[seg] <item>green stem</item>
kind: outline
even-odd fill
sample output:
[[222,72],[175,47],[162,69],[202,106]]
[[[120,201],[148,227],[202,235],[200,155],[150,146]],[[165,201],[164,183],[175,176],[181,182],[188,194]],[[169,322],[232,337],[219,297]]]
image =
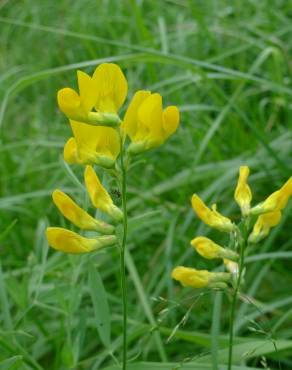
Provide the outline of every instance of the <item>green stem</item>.
[[238,293],[240,286],[242,278],[242,275],[244,267],[244,255],[246,243],[246,237],[244,234],[244,238],[240,241],[240,248],[239,269],[238,276],[234,290],[232,299],[231,310],[229,326],[229,344],[228,365],[228,370],[232,370],[232,365],[233,345],[234,331],[235,311],[238,297]]
[[123,339],[122,370],[126,370],[127,366],[127,309],[128,311],[127,302],[127,294],[126,277],[125,254],[127,235],[128,224],[127,215],[127,171],[125,163],[123,149],[121,151],[121,169],[122,175],[121,186],[122,198],[123,222],[123,234],[121,247],[120,252],[120,260],[121,282],[122,293],[123,313]]

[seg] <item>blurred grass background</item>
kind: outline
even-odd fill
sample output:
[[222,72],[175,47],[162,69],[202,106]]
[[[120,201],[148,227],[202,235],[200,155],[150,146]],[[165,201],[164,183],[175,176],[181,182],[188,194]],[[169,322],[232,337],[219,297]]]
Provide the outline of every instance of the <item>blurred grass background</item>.
[[[168,277],[173,265],[183,264],[200,268],[217,267],[216,263],[205,262],[189,246],[189,242],[196,234],[210,235],[223,243],[222,235],[212,232],[195,218],[190,206],[190,196],[197,191],[209,205],[216,201],[220,210],[237,221],[240,214],[232,199],[239,166],[248,163],[252,173],[250,180],[256,203],[278,187],[290,176],[292,167],[291,96],[292,2],[278,0],[246,1],[204,0],[147,0],[19,1],[1,0],[0,5],[0,239],[0,304],[0,369],[97,369],[114,363],[121,353],[121,308],[118,255],[116,250],[80,257],[63,255],[48,249],[44,234],[46,225],[67,225],[50,200],[54,188],[63,188],[84,206],[90,205],[83,192],[81,168],[67,166],[62,159],[63,144],[71,134],[67,120],[57,109],[56,92],[60,87],[76,85],[76,68],[91,72],[101,61],[115,61],[123,68],[129,83],[129,100],[135,90],[145,88],[161,92],[166,104],[177,104],[181,111],[181,125],[178,131],[165,145],[142,156],[129,175],[130,232],[128,266],[130,332],[130,358],[137,361],[197,363],[199,356],[211,370],[210,352],[214,353],[213,335],[220,325],[219,349],[224,352],[228,327],[228,298],[219,294],[200,294],[180,287]],[[291,369],[292,317],[291,204],[281,223],[262,244],[252,250],[246,274],[244,290],[247,296],[240,303],[236,324],[239,354],[234,357],[237,364],[258,368]],[[87,278],[88,264],[97,265],[105,286],[111,312],[112,344],[106,350],[98,337]],[[280,354],[274,352],[273,339],[277,341]],[[109,184],[114,194],[116,184]]]

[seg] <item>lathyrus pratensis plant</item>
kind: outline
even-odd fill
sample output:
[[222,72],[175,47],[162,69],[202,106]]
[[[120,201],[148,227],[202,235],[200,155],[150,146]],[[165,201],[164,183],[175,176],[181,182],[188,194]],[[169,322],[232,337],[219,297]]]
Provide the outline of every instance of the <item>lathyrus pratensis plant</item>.
[[[96,236],[90,238],[60,227],[47,227],[47,238],[50,246],[60,251],[77,254],[92,252],[108,246],[116,245],[120,251],[120,265],[123,311],[123,370],[127,367],[127,297],[125,263],[125,252],[127,237],[127,174],[132,156],[162,145],[169,136],[175,132],[179,124],[179,112],[177,107],[170,106],[163,110],[161,94],[141,90],[135,93],[122,120],[117,113],[125,101],[128,89],[127,81],[121,69],[115,64],[106,63],[98,66],[91,77],[82,71],[77,72],[79,93],[70,88],[64,88],[59,91],[57,96],[59,108],[68,118],[74,135],[67,142],[64,147],[64,160],[70,164],[77,164],[85,166],[84,179],[87,191],[93,206],[108,216],[109,222],[107,223],[92,216],[80,207],[66,194],[60,190],[55,190],[53,194],[53,201],[65,218],[82,230],[95,232]],[[117,181],[122,196],[122,209],[118,208],[94,171],[93,165],[99,166]],[[120,222],[123,226],[121,241],[115,232],[116,226]]]
[[196,214],[204,223],[213,228],[229,234],[229,241],[226,246],[221,246],[205,236],[198,236],[191,241],[191,246],[203,257],[207,259],[221,259],[225,268],[225,272],[211,272],[207,270],[199,270],[192,268],[180,266],[176,267],[172,272],[172,277],[184,286],[189,286],[195,288],[212,288],[230,291],[232,296],[231,303],[229,338],[228,370],[232,368],[233,326],[238,295],[243,283],[243,276],[245,272],[245,256],[247,252],[252,250],[252,245],[257,244],[267,236],[271,228],[275,226],[280,222],[282,210],[285,208],[292,194],[292,177],[278,190],[273,193],[261,203],[251,208],[252,193],[247,181],[250,172],[247,166],[240,167],[238,183],[235,190],[234,197],[241,210],[241,220],[237,225],[229,219],[218,212],[215,204],[209,209],[196,193],[192,197],[192,206]]

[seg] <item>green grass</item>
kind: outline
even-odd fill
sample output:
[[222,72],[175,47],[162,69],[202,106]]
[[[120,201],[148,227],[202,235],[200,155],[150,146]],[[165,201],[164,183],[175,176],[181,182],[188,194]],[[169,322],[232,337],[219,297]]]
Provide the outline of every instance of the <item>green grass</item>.
[[[63,86],[75,86],[77,67],[91,73],[100,61],[114,60],[123,68],[130,86],[129,99],[137,89],[146,88],[162,93],[165,104],[177,104],[181,110],[181,127],[164,146],[144,154],[129,175],[130,252],[127,256],[129,295],[129,357],[141,365],[132,365],[135,370],[149,370],[145,362],[155,362],[150,369],[172,369],[173,363],[185,365],[181,369],[209,369],[216,353],[224,370],[230,302],[225,294],[214,302],[215,293],[202,294],[182,288],[168,277],[172,267],[181,264],[202,268],[216,267],[216,263],[206,262],[189,247],[189,241],[201,232],[222,241],[222,235],[211,231],[196,218],[190,206],[190,196],[197,191],[209,205],[216,200],[220,210],[237,221],[240,214],[232,198],[239,165],[248,163],[252,172],[250,180],[256,204],[291,176],[292,160],[291,79],[292,75],[291,52],[291,1],[156,0],[52,1],[4,1],[0,3],[0,219],[0,369],[113,369],[121,355],[121,299],[118,252],[114,249],[87,256],[68,256],[48,249],[44,234],[46,225],[67,225],[53,205],[50,195],[55,188],[66,190],[81,204],[88,206],[83,190],[81,168],[65,165],[62,158],[62,145],[71,134],[66,119],[57,109],[56,91]],[[247,267],[243,297],[237,310],[236,328],[235,369],[264,368],[265,360],[271,369],[291,369],[292,318],[291,307],[291,208],[290,204],[281,223],[260,246],[255,247]],[[110,310],[110,344],[99,335],[95,315],[99,308],[92,303],[94,284],[88,284],[88,271],[93,264],[97,266],[105,288]],[[211,335],[221,330],[217,343]],[[280,353],[274,352],[273,339]],[[221,311],[220,328],[216,321]],[[109,184],[113,191],[117,185]]]

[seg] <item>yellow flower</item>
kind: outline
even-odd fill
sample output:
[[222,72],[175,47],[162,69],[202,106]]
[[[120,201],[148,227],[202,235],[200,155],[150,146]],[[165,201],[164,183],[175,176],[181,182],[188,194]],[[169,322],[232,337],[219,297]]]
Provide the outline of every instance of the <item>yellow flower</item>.
[[66,253],[79,254],[84,253],[91,252],[98,249],[115,244],[117,240],[116,236],[112,235],[105,236],[101,236],[91,239],[83,237],[76,233],[69,230],[57,227],[48,227],[46,231],[47,240],[50,246],[55,249]]
[[216,208],[216,204],[212,206],[212,210],[208,208],[205,204],[199,197],[196,193],[192,197],[192,206],[198,217],[205,223],[209,226],[224,232],[230,232],[234,230],[235,229],[235,225],[231,222],[231,220],[217,212]]
[[241,166],[240,168],[240,172],[237,186],[235,190],[234,197],[239,206],[240,206],[243,216],[245,216],[249,213],[251,200],[252,200],[252,195],[251,190],[247,182],[247,179],[249,175],[250,169],[246,166]]
[[277,211],[266,213],[259,216],[256,223],[255,224],[252,232],[249,237],[249,242],[253,243],[257,243],[268,235],[271,228],[275,226],[280,222],[281,218],[281,211],[277,210]]
[[200,236],[202,237],[197,237],[192,240],[191,244],[201,256],[207,259],[208,259],[223,258],[221,259],[227,258],[231,260],[238,260],[238,254],[229,249],[224,248],[214,242],[210,239],[206,237]]
[[[69,119],[76,121],[100,125],[114,125],[118,120],[116,113],[124,102],[127,94],[128,86],[124,75],[119,66],[111,63],[104,63],[97,67],[92,77],[81,71],[77,71],[77,77],[79,90],[79,94],[74,90],[70,88],[64,88],[58,91],[57,98],[60,109]],[[91,111],[94,107],[96,111]]]
[[[75,121],[70,121],[71,126],[75,139],[77,149],[77,153],[71,156],[68,163],[96,164],[106,168],[110,168],[114,166],[116,159],[120,152],[120,141],[119,136],[116,130],[112,128],[99,126],[96,127]],[[72,154],[74,153],[72,149]]]
[[[79,95],[73,89],[67,88],[61,89],[58,93],[58,103],[60,108],[67,116],[70,120],[71,127],[75,138],[75,142],[70,139],[66,144],[64,150],[64,160],[71,164],[75,163],[82,164],[96,164],[108,168],[113,166],[120,151],[120,140],[117,131],[111,127],[103,127],[114,125],[119,119],[116,113],[125,100],[127,93],[127,82],[120,68],[114,64],[106,63],[98,66],[95,71],[92,78],[81,70],[77,72],[79,91]],[[95,106],[96,112],[92,111]]]
[[91,216],[85,211],[76,204],[68,195],[63,192],[59,190],[55,190],[52,195],[54,203],[63,215],[70,221],[75,225],[82,229],[89,230],[97,231],[106,234],[112,234],[114,231],[114,227],[102,221],[96,219]]
[[285,208],[292,194],[292,177],[290,177],[284,185],[278,190],[273,193],[263,202],[256,206],[251,209],[250,213],[254,215],[257,215],[276,211],[280,211]]
[[203,288],[207,287],[214,288],[226,288],[227,284],[226,283],[230,281],[231,275],[228,273],[219,272],[219,273],[210,272],[206,270],[198,270],[191,268],[181,266],[177,266],[172,272],[172,278],[180,282],[184,286],[189,286],[195,288]]
[[106,190],[102,185],[94,170],[91,166],[86,166],[84,175],[86,187],[92,203],[96,208],[101,210],[101,211],[106,213],[110,216],[115,220],[119,222],[123,220],[123,214],[121,210],[113,203],[112,199]]
[[123,133],[129,136],[132,142],[129,146],[128,151],[131,153],[138,153],[158,146],[164,143],[169,136],[175,132],[179,124],[179,109],[175,106],[170,106],[163,110],[162,102],[162,98],[160,94],[156,93],[151,94],[151,91],[138,91],[133,97],[125,115],[122,125]]

